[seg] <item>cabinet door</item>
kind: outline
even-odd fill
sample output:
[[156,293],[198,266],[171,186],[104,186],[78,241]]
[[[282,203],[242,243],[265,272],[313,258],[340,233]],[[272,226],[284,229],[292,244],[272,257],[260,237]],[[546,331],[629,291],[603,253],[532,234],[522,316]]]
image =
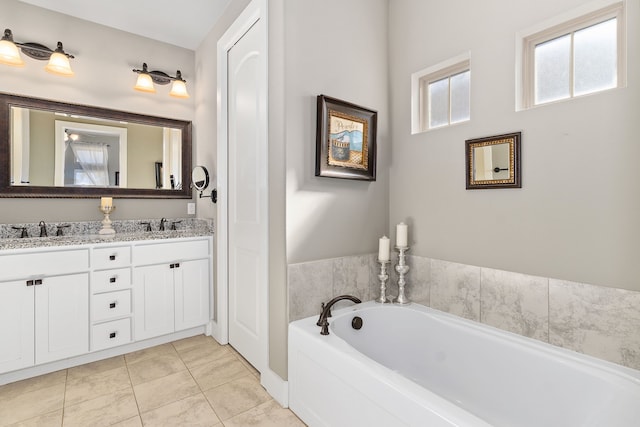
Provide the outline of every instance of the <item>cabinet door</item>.
[[174,299],[173,270],[168,264],[137,267],[134,271],[134,328],[135,334],[133,338],[137,341],[174,332]]
[[42,283],[35,286],[35,361],[39,364],[87,353],[89,349],[89,282],[87,273],[72,275],[42,278]]
[[34,286],[27,286],[26,280],[0,283],[0,372],[6,372],[34,365]]
[[181,262],[178,268],[174,268],[175,290],[175,330],[181,330],[206,324],[209,320],[209,284],[210,276],[208,259]]

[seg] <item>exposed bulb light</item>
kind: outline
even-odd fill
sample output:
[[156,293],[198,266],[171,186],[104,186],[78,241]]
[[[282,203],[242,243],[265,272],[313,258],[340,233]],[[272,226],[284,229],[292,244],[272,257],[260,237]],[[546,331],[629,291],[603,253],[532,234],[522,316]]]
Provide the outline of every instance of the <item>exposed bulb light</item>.
[[74,75],[74,73],[71,68],[69,59],[65,53],[61,42],[58,41],[57,48],[51,55],[49,62],[45,68],[45,70],[51,73],[63,76],[70,77]]
[[19,67],[24,66],[24,62],[21,57],[18,48],[14,42],[12,33],[10,29],[5,29],[4,34],[0,42],[0,63],[12,66],[17,66]]
[[143,63],[143,69],[133,69],[132,72],[139,74],[134,89],[144,92],[152,93],[156,92],[154,84],[165,85],[172,83],[172,87],[169,95],[173,97],[182,98],[189,98],[186,86],[186,82],[182,77],[181,72],[178,70],[175,77],[161,71],[149,71],[146,63]]
[[189,95],[187,91],[186,84],[185,80],[183,80],[180,70],[178,70],[176,76],[175,80],[173,80],[172,88],[169,95],[178,98],[189,98]]

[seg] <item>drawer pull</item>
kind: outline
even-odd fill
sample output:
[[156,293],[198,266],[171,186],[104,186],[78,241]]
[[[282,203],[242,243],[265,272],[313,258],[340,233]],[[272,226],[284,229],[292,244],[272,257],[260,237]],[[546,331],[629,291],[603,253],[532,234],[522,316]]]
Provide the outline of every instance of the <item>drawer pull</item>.
[[116,307],[116,302],[112,302],[109,304],[109,308],[112,309]]
[[176,263],[175,266],[175,268],[179,268],[180,267],[180,263]]
[[34,281],[34,284],[37,285],[41,285],[43,284],[43,280],[42,279],[38,279]]
[[109,260],[114,261],[116,259],[116,255],[110,255],[109,258]]
[[170,269],[174,269],[175,268],[175,264],[170,264]]
[[117,333],[116,332],[112,332],[109,334],[109,338],[112,339],[116,337]]
[[34,280],[27,280],[26,282],[26,286],[33,286],[34,284]]
[[111,277],[109,280],[110,283],[116,283],[117,277],[113,276],[115,277]]

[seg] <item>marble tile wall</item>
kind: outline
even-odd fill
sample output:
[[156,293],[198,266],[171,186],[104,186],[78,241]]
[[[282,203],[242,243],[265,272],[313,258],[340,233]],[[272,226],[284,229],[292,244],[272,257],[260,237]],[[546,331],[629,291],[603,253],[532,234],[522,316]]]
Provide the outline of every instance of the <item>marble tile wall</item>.
[[[591,285],[528,275],[409,255],[406,294],[413,301],[478,322],[636,369],[640,369],[640,292]],[[375,254],[371,254],[288,265],[289,302],[289,321],[319,314],[321,303],[341,294],[350,294],[368,301],[379,296],[379,283],[377,277],[379,269]],[[391,268],[386,295],[397,295],[397,279],[395,271]]]

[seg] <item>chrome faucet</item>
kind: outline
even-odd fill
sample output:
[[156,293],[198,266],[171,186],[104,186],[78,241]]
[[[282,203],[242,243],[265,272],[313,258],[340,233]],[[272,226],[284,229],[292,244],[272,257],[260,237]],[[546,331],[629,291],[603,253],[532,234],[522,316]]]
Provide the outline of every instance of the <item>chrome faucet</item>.
[[344,300],[349,300],[357,304],[363,302],[358,298],[353,296],[347,295],[342,295],[334,298],[325,304],[323,306],[317,325],[321,327],[321,335],[329,335],[329,331],[328,329],[329,323],[327,318],[331,316],[331,307],[339,301]]
[[165,224],[167,221],[167,219],[163,217],[160,222],[159,231],[165,231]]
[[40,237],[48,237],[47,231],[46,224],[42,219],[38,224],[40,228]]

